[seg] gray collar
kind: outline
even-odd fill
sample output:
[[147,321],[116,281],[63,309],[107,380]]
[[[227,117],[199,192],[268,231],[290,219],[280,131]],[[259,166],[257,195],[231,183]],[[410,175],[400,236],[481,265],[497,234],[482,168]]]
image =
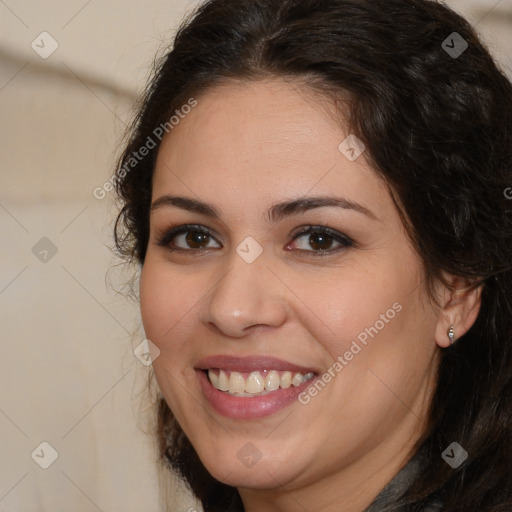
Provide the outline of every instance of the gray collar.
[[[408,510],[406,501],[402,498],[405,493],[413,483],[422,470],[428,463],[427,455],[424,450],[420,450],[395,476],[379,494],[364,512],[404,512]],[[422,509],[422,512],[437,512],[442,510],[442,504],[438,501],[432,501]]]

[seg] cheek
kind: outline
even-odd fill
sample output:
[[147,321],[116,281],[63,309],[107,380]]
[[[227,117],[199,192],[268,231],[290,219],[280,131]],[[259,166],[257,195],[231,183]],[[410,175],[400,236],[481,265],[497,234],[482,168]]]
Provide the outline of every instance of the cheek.
[[193,282],[170,269],[168,265],[149,256],[146,261],[141,272],[139,288],[141,316],[146,336],[162,350],[169,343],[180,339],[175,333],[184,327],[193,313],[193,308],[200,298],[199,289],[196,293]]
[[[323,283],[301,282],[301,294],[307,307],[315,313],[307,327],[317,343],[321,344],[331,360],[327,365],[337,377],[333,380],[336,399],[342,402],[352,401],[354,408],[357,404],[370,403],[377,409],[389,400],[396,401],[389,389],[406,389],[407,398],[416,392],[416,388],[431,361],[435,346],[432,341],[436,320],[429,303],[422,279],[422,266],[413,253],[400,262],[392,258],[379,268],[369,265],[358,271],[354,268],[340,272],[339,285],[330,280]],[[364,417],[365,411],[359,411]],[[336,359],[339,363],[334,367]]]
[[165,281],[151,263],[147,259],[141,272],[139,286],[141,315],[144,328],[147,337],[156,344],[159,345],[163,336],[166,327],[169,328],[166,324],[170,323],[172,319],[170,318],[175,310],[171,302],[173,295],[168,292]]
[[401,321],[404,299],[418,284],[412,275],[405,276],[397,269],[387,265],[380,268],[370,269],[347,265],[347,267],[333,272],[328,279],[318,280],[299,279],[292,286],[305,306],[304,311],[310,312],[301,319],[312,318],[307,327],[317,342],[321,343],[333,359],[350,349],[353,340],[358,340],[362,346],[378,335],[395,328]]
[[[192,367],[192,358],[189,340],[190,323],[194,313],[193,302],[197,303],[193,287],[189,281],[173,272],[165,262],[160,262],[150,255],[146,260],[140,276],[139,287],[141,316],[146,337],[154,343],[160,351],[159,355],[153,362],[153,368],[157,382],[167,402],[181,423],[185,421],[186,415],[182,412],[187,410],[187,402],[193,394],[195,400],[199,400],[198,390],[192,385],[196,379],[195,373]],[[181,392],[185,387],[188,391],[184,396]]]

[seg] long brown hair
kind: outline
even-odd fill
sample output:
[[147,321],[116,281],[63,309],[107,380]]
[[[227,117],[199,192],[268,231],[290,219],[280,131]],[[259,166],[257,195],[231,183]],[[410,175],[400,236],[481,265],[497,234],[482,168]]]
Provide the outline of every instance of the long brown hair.
[[[350,129],[363,141],[375,170],[385,179],[399,206],[411,239],[422,259],[430,282],[444,271],[483,285],[481,310],[475,324],[454,346],[442,351],[436,391],[431,405],[429,425],[420,442],[431,462],[408,490],[406,504],[397,510],[417,511],[433,497],[442,500],[445,512],[501,512],[512,510],[511,481],[512,459],[512,86],[464,19],[440,3],[427,0],[211,0],[205,3],[181,26],[168,53],[159,62],[145,94],[114,179],[122,206],[114,232],[119,253],[143,265],[149,236],[149,212],[153,172],[159,141],[154,132],[190,99],[224,80],[255,80],[275,76],[302,83],[329,97],[344,97],[343,106],[348,109]],[[158,404],[158,438],[162,459],[183,476],[208,511],[221,511],[239,493],[208,474],[163,398]],[[440,456],[450,441],[456,441],[470,454],[466,462],[455,471]],[[150,138],[156,143],[144,158],[133,160],[133,156]]]

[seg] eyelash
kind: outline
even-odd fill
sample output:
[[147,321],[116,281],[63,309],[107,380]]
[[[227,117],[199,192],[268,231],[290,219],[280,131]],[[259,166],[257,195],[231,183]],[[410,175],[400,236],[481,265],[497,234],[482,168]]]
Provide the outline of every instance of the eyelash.
[[[342,245],[336,249],[318,250],[313,250],[295,249],[300,254],[307,254],[308,256],[321,257],[331,255],[349,247],[354,246],[354,241],[349,237],[339,232],[325,226],[308,226],[293,235],[293,242],[302,236],[320,234],[325,235]],[[172,247],[170,246],[171,242],[176,236],[192,232],[198,233],[209,236],[219,243],[213,236],[209,230],[199,225],[182,225],[170,229],[166,231],[158,238],[157,243],[159,246],[164,247],[170,252],[193,253],[203,252],[209,249],[187,249]]]

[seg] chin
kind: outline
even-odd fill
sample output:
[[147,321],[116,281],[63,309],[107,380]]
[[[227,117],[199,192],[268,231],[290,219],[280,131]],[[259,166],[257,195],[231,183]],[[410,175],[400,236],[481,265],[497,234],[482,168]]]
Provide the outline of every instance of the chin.
[[[282,442],[272,443],[263,439],[252,441],[246,437],[240,438],[227,436],[225,440],[221,441],[212,439],[208,441],[204,436],[198,444],[193,444],[203,464],[211,475],[217,480],[232,487],[258,489],[273,489],[296,479],[305,472],[307,465],[306,460],[301,460],[296,456],[283,458],[283,454],[297,453],[297,450],[285,449]],[[261,447],[261,452],[257,447]]]
[[267,490],[278,487],[290,480],[291,476],[282,473],[282,464],[261,460],[251,467],[244,467],[240,464],[232,464],[228,466],[221,466],[217,464],[205,466],[214,478],[227,485],[238,488],[245,488]]

